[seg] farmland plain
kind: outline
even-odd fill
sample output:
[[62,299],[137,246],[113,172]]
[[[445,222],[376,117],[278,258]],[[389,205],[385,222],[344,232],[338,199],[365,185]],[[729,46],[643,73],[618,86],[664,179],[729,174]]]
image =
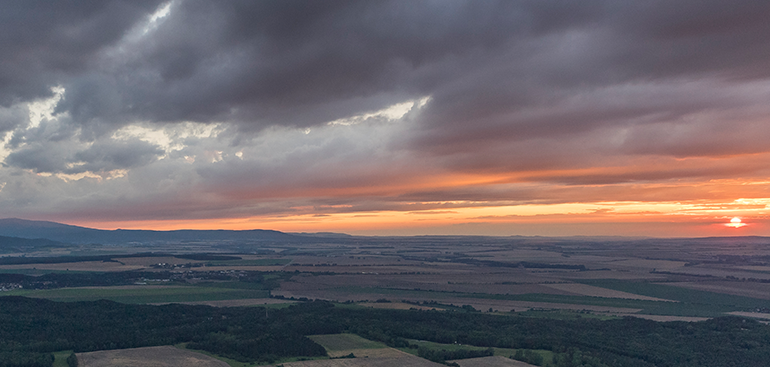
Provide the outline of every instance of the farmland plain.
[[[276,302],[304,299],[321,299],[342,302],[356,302],[375,307],[405,308],[470,306],[481,312],[524,312],[530,310],[561,310],[586,314],[651,317],[713,317],[733,312],[761,313],[770,308],[770,239],[760,237],[685,239],[500,237],[331,237],[327,239],[292,243],[272,242],[238,249],[207,242],[120,246],[77,245],[26,254],[26,258],[0,258],[0,273],[37,275],[52,274],[143,272],[144,276],[129,284],[121,283],[119,287],[71,287],[52,289],[20,289],[12,282],[6,282],[4,295],[21,295],[67,301],[106,299],[127,303],[151,303],[194,302],[218,306],[263,305],[268,297]],[[244,280],[255,273],[265,277],[257,287],[246,286]],[[159,286],[160,277],[170,281]]]

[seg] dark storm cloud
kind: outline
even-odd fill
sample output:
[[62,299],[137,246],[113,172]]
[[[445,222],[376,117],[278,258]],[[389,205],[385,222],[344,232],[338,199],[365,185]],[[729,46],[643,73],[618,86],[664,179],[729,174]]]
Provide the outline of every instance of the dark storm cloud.
[[50,88],[66,81],[67,76],[76,75],[91,67],[94,55],[104,47],[118,41],[137,20],[158,7],[159,1],[103,1],[97,0],[74,1],[70,0],[58,1],[12,0],[0,2],[0,86],[0,105],[8,106],[13,103],[52,95]]
[[[614,129],[633,129],[646,124],[667,123],[635,139],[638,153],[696,152],[700,155],[745,153],[749,145],[757,152],[767,148],[762,136],[766,136],[767,130],[746,140],[741,128],[717,132],[709,128],[700,128],[697,118],[704,118],[703,124],[715,124],[703,115],[716,111],[748,109],[761,105],[755,97],[767,98],[767,90],[754,90],[750,81],[770,78],[770,70],[764,66],[770,51],[770,39],[760,35],[770,34],[770,24],[764,20],[770,15],[770,4],[763,2],[613,2],[601,5],[601,18],[575,24],[558,32],[542,35],[527,35],[489,58],[478,62],[475,72],[435,89],[414,146],[426,152],[442,155],[464,152],[477,156],[478,160],[494,161],[496,156],[483,154],[492,144],[509,148],[523,141],[538,139],[553,139],[538,150],[548,156],[554,150],[563,155],[566,150],[559,147],[582,133],[592,133],[595,141],[608,140]],[[693,133],[660,140],[660,136],[682,124],[689,124]],[[732,121],[747,117],[742,113],[721,116]],[[726,139],[730,143],[718,144],[722,149],[710,150],[719,139]],[[642,148],[650,144],[657,149]]]
[[[74,81],[58,110],[71,112],[80,120],[113,119],[120,115],[150,120],[239,121],[243,129],[257,129],[274,124],[308,126],[384,107],[396,102],[433,93],[437,87],[460,77],[478,61],[504,52],[511,42],[533,34],[543,34],[588,21],[596,16],[597,7],[588,1],[577,7],[570,2],[542,4],[535,2],[450,2],[442,3],[399,1],[365,2],[234,1],[217,3],[189,0],[173,4],[170,15],[145,40],[123,46],[126,54],[101,59],[102,75],[85,77],[89,81]],[[99,101],[114,95],[120,99]]]

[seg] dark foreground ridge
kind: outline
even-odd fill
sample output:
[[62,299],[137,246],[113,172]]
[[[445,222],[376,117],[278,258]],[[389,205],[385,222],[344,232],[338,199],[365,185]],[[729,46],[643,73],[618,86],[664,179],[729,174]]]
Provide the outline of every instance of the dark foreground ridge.
[[269,318],[257,308],[221,308],[175,304],[159,306],[121,304],[107,301],[65,303],[19,297],[0,297],[0,366],[51,366],[51,352],[66,350],[78,352],[186,343],[188,348],[206,351],[244,362],[271,362],[280,357],[326,355],[325,350],[305,336],[349,332],[396,347],[415,347],[408,339],[479,346],[552,350],[555,354],[554,362],[543,362],[552,366],[622,366],[626,367],[707,366],[761,366],[770,358],[770,326],[737,317],[724,317],[696,323],[674,322],[662,323],[634,318],[601,321],[594,319],[560,320],[483,314],[475,312],[359,309],[338,307],[328,302],[313,301],[270,311]]

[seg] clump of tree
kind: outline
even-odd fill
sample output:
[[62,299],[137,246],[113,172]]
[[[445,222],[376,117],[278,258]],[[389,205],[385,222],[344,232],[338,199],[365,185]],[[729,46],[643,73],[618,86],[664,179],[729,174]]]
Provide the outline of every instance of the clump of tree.
[[541,354],[531,350],[518,349],[514,355],[509,358],[517,360],[534,365],[543,366],[544,360],[543,356]]
[[66,360],[68,367],[78,367],[78,360],[74,352],[70,354]]

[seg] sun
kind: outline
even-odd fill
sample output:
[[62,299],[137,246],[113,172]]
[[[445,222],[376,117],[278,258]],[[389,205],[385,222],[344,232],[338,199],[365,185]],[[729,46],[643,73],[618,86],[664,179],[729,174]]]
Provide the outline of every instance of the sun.
[[725,225],[729,227],[738,228],[742,227],[746,225],[744,222],[743,224],[741,219],[737,217],[733,217],[730,221],[730,223],[726,224]]

